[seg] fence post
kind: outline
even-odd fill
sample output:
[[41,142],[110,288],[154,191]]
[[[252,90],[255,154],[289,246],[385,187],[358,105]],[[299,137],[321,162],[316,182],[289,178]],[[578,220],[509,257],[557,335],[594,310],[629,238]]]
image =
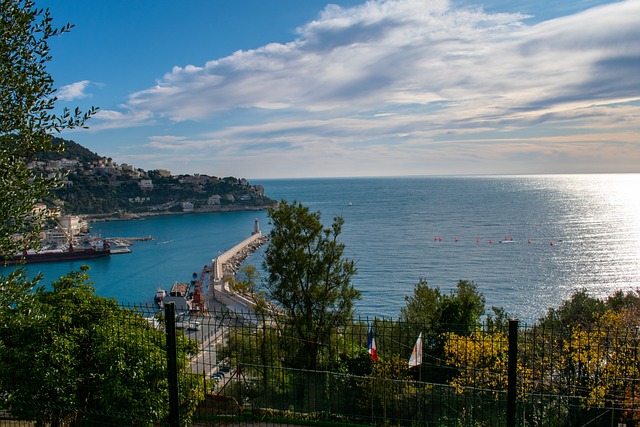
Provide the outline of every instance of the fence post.
[[165,305],[166,344],[167,354],[167,364],[169,391],[169,425],[172,427],[180,427],[180,406],[178,390],[178,375],[177,352],[175,306],[173,302],[170,302]]
[[508,368],[507,401],[507,418],[506,427],[516,427],[516,407],[517,389],[516,385],[517,379],[517,362],[518,356],[517,352],[518,340],[518,319],[510,319],[509,322],[508,349]]

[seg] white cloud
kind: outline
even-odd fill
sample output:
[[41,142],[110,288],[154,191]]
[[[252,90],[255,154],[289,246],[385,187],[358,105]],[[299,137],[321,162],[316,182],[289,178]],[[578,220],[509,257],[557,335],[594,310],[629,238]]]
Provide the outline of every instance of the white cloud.
[[149,137],[149,142],[145,145],[148,147],[163,150],[175,151],[199,149],[207,145],[206,141],[199,141],[180,136],[165,135],[163,136],[153,136]]
[[[202,136],[171,140],[153,137],[147,146],[172,152],[216,148],[217,155],[237,156],[246,147],[264,147],[262,154],[293,151],[302,171],[310,172],[311,159],[328,152],[345,154],[344,162],[358,158],[395,160],[400,171],[402,161],[458,157],[489,160],[489,145],[470,142],[494,132],[506,133],[504,145],[495,151],[502,157],[519,149],[524,153],[545,153],[538,135],[544,125],[550,134],[566,135],[568,127],[579,136],[604,126],[613,143],[639,127],[640,110],[632,104],[640,99],[640,1],[630,0],[611,4],[528,26],[527,15],[516,13],[489,13],[480,8],[455,8],[447,0],[389,0],[367,2],[352,9],[329,5],[315,20],[297,28],[297,39],[285,44],[274,43],[207,62],[201,66],[175,67],[152,87],[132,94],[121,116],[109,111],[98,118],[120,127],[167,119],[173,124],[195,120],[211,130]],[[217,116],[235,114],[233,121],[217,121]],[[265,163],[280,164],[276,154]],[[348,157],[364,146],[366,151]],[[622,127],[616,132],[608,128]]]
[[[640,2],[623,2],[601,7],[576,15],[527,27],[521,14],[488,14],[479,9],[453,9],[447,1],[400,0],[366,3],[361,6],[347,9],[329,5],[318,19],[298,29],[299,38],[287,44],[270,44],[256,50],[235,52],[232,56],[209,62],[202,67],[176,67],[155,87],[133,94],[128,104],[133,109],[145,109],[175,121],[202,120],[217,112],[239,108],[274,108],[301,111],[336,111],[346,114],[375,109],[383,105],[428,104],[435,101],[454,101],[469,119],[481,119],[485,113],[482,106],[490,104],[507,115],[521,109],[542,110],[568,102],[586,105],[595,102],[615,102],[624,94],[635,99],[640,97],[640,72],[630,73],[640,69]],[[606,94],[602,90],[602,84],[607,84]]]
[[91,83],[89,80],[84,80],[63,86],[57,90],[57,99],[64,101],[72,101],[77,99],[81,99],[85,98],[89,96],[85,91]]

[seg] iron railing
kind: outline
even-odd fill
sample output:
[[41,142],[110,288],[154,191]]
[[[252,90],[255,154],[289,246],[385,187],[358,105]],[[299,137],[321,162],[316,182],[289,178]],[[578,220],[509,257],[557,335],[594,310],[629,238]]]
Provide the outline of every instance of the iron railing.
[[[108,374],[94,369],[110,369],[89,358],[82,363],[96,363],[79,370],[87,374],[84,394],[79,392],[67,407],[50,407],[43,393],[27,404],[40,411],[64,416],[48,418],[49,424],[72,425],[184,425],[187,421],[196,425],[215,425],[228,422],[252,424],[258,422],[333,425],[516,426],[633,426],[640,417],[638,402],[640,398],[640,335],[637,329],[592,329],[585,327],[546,329],[539,325],[528,327],[515,321],[500,325],[450,325],[438,330],[388,319],[359,318],[336,328],[326,342],[304,343],[294,329],[269,316],[224,311],[203,313],[175,312],[170,304],[163,311],[150,307],[128,306],[157,333],[133,334],[129,339],[148,339],[149,352],[128,355],[127,363],[134,363],[135,358],[158,357],[157,347],[162,346],[162,356],[148,364],[158,370],[149,374],[148,383],[138,378],[136,384],[164,390],[161,400],[147,402],[158,417],[154,420],[135,412],[104,410],[97,397],[115,384]],[[127,351],[126,337],[116,324],[110,332],[96,335],[104,340],[113,339],[112,351]],[[36,425],[31,421],[22,421],[6,411],[7,391],[0,394],[5,411],[0,413],[0,425]],[[188,338],[198,349],[181,361],[178,348]],[[410,367],[408,361],[421,333],[420,365]],[[36,370],[31,377],[14,380],[54,384],[51,378],[39,378]],[[189,419],[186,399],[197,399],[197,410]],[[375,339],[378,361],[373,360],[369,348],[370,334]],[[137,390],[133,396],[119,396],[122,400],[144,398],[146,390]],[[81,396],[89,396],[97,402],[95,406],[78,404]],[[309,368],[309,349],[315,349],[314,368]],[[122,380],[123,393],[131,393]],[[4,338],[12,331],[2,331]],[[132,368],[130,375],[140,375]]]

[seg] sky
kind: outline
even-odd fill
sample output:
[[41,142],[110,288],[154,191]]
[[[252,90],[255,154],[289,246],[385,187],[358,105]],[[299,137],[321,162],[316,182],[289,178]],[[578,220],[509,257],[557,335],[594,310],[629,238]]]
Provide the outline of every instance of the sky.
[[49,0],[35,2],[50,9],[56,26],[74,23],[72,31],[50,41],[52,61],[47,65],[57,88],[58,108],[101,109],[87,124],[89,129],[67,131],[61,135],[115,161],[146,169],[168,169],[174,174],[193,173],[254,179],[279,178],[423,175],[640,172],[640,1],[566,0],[547,2],[536,0],[380,0],[376,1],[264,0],[213,1],[207,0],[141,0],[61,1]]

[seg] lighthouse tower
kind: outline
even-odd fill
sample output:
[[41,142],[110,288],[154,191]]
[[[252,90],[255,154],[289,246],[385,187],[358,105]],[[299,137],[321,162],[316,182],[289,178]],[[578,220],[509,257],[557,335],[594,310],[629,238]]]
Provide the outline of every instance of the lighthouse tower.
[[262,234],[261,233],[259,226],[259,222],[257,218],[256,217],[254,224],[254,229],[252,233],[252,235],[258,234]]

